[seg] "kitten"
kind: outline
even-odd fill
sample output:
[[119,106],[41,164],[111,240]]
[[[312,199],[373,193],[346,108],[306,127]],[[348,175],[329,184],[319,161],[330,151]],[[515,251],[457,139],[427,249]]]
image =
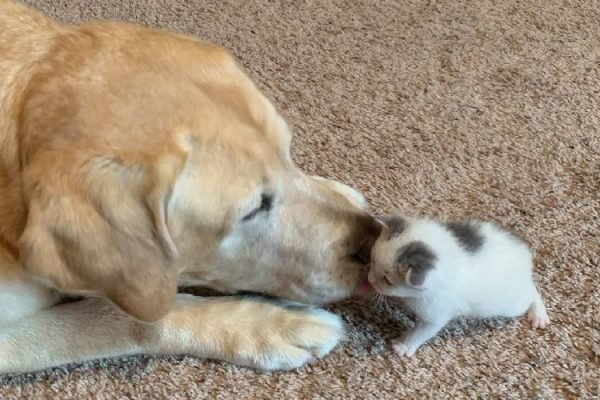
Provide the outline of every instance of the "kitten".
[[446,224],[427,219],[393,216],[380,219],[384,227],[372,251],[372,263],[369,275],[369,281],[376,291],[383,295],[403,298],[405,304],[417,317],[416,325],[401,338],[394,340],[394,351],[402,356],[412,356],[419,347],[435,335],[451,320],[461,316],[473,318],[502,317],[517,317],[528,311],[528,318],[533,328],[543,328],[550,323],[543,301],[533,281],[532,270],[532,253],[524,242],[493,223],[472,221],[465,223]]

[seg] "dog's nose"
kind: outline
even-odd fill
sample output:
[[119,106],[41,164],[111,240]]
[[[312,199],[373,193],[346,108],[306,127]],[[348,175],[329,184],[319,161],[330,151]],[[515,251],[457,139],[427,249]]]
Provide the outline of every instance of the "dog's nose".
[[367,240],[368,244],[371,249],[380,235],[382,230],[382,225],[375,218],[370,215],[366,214],[362,218],[359,229]]
[[354,252],[349,255],[349,259],[354,262],[363,266],[367,266],[369,264],[370,260],[370,250],[366,247],[368,246],[361,246],[358,250]]
[[358,214],[353,232],[353,236],[355,245],[355,249],[352,256],[356,261],[366,265],[370,263],[371,257],[371,251],[375,243],[381,232],[382,228],[380,224],[371,216],[367,214]]
[[367,264],[370,263],[371,255],[372,244],[370,242],[366,241],[358,248],[358,250],[353,254],[353,258],[354,258],[359,262],[363,264]]

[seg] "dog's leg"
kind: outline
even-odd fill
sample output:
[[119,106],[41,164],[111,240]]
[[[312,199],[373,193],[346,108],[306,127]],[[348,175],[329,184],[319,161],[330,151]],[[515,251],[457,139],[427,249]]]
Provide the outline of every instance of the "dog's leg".
[[50,307],[59,302],[62,296],[57,292],[31,280],[25,276],[19,265],[12,260],[9,255],[4,253],[0,245],[0,328],[12,325],[22,318],[26,318],[42,309]]
[[188,354],[204,358],[218,359],[266,370],[283,370],[298,367],[328,353],[337,345],[343,334],[343,326],[339,317],[323,310],[286,303],[239,297],[220,297],[207,299],[188,295],[179,295],[174,309],[159,323],[149,324],[134,320],[120,312],[106,300],[93,298],[46,309],[7,328],[0,329],[0,373],[22,372],[33,371],[74,362],[143,353],[150,354]]

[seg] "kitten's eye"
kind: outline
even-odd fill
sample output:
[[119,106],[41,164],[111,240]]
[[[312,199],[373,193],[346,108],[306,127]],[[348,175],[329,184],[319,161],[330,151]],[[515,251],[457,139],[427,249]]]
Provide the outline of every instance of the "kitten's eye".
[[261,202],[259,206],[255,209],[242,218],[242,221],[247,221],[253,218],[258,214],[261,212],[267,212],[267,213],[271,210],[273,203],[273,197],[272,195],[263,193],[261,196]]
[[393,286],[393,284],[387,276],[383,276],[385,277],[383,278],[385,283],[390,286]]

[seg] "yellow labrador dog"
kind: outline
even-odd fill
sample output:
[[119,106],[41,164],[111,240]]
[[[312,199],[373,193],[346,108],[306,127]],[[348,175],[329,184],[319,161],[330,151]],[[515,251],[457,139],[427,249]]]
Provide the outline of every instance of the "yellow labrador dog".
[[[305,175],[292,162],[289,151],[291,134],[285,122],[224,49],[186,36],[164,33],[121,23],[95,23],[79,26],[60,25],[23,6],[0,0],[0,373],[31,371],[83,360],[140,353],[157,354],[184,353],[269,370],[296,368],[333,350],[344,333],[340,319],[329,312],[288,302],[236,294],[248,290],[300,302],[319,305],[349,297],[366,277],[365,259],[379,228],[366,211],[362,195],[341,184]],[[232,295],[206,298],[177,294],[178,286],[203,285]],[[64,294],[83,295],[84,300],[65,302]]]

